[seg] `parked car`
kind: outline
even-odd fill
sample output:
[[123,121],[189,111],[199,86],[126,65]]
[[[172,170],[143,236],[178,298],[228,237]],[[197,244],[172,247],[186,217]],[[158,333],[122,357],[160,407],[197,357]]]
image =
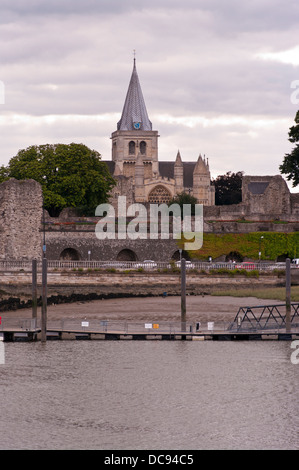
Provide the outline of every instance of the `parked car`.
[[136,263],[135,268],[137,268],[154,269],[157,268],[157,263],[155,261],[151,260],[143,260],[145,261]]
[[[186,269],[189,269],[194,268],[194,264],[192,263],[190,262],[192,261],[185,261]],[[181,265],[181,261],[177,261],[175,264],[177,268],[178,266],[180,269]]]
[[237,269],[241,269],[252,270],[257,269],[257,265],[255,263],[251,262],[244,262],[242,263],[237,265],[236,263],[235,268]]

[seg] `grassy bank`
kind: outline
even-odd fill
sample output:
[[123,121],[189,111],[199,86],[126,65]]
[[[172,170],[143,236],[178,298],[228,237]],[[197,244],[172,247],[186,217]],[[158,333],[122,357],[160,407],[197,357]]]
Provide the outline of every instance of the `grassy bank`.
[[[273,301],[285,302],[286,292],[284,287],[275,287],[271,288],[263,289],[256,288],[254,289],[246,288],[223,290],[219,289],[211,293],[211,295],[216,296],[229,296],[241,298],[244,297],[255,297],[261,299],[273,299]],[[291,293],[291,302],[299,302],[299,286],[292,286]]]
[[210,255],[213,259],[218,258],[224,255],[226,256],[233,252],[239,253],[244,258],[253,259],[257,259],[259,251],[261,251],[261,260],[274,261],[279,257],[284,255],[295,259],[299,254],[299,232],[286,233],[276,232],[251,232],[249,233],[226,233],[222,234],[216,233],[204,233],[203,240],[203,247],[195,253],[193,252],[189,254],[197,259],[206,261]]

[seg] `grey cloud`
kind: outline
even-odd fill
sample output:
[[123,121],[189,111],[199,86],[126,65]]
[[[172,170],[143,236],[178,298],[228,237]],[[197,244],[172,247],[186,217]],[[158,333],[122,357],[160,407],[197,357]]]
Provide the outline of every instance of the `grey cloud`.
[[[173,158],[180,146],[185,159],[196,159],[199,152],[210,154],[216,168],[228,167],[237,171],[250,168],[257,149],[261,149],[257,165],[273,165],[287,144],[287,126],[279,134],[271,135],[271,130],[264,132],[265,139],[272,142],[268,149],[260,134],[255,138],[250,133],[250,126],[232,125],[225,128],[205,128],[199,125],[192,129],[179,124],[156,123],[154,118],[160,114],[213,117],[222,115],[277,118],[290,116],[290,126],[296,111],[290,104],[290,82],[299,78],[297,69],[284,64],[263,61],[255,58],[255,54],[263,50],[283,50],[297,45],[298,15],[297,2],[290,1],[287,5],[280,0],[255,0],[246,3],[235,0],[189,0],[115,1],[111,0],[33,1],[1,0],[0,36],[3,46],[0,51],[0,79],[6,84],[6,104],[0,108],[0,113],[15,113],[41,116],[49,114],[94,116],[107,113],[121,113],[132,69],[133,49],[137,49],[137,67],[149,115],[160,135],[161,158]],[[49,140],[71,139],[83,141],[110,158],[110,133],[116,129],[116,122],[76,125],[65,121],[42,127],[26,126],[26,131],[15,124],[10,127],[10,133],[1,137],[0,155],[4,158],[11,155],[12,149]],[[241,148],[245,167],[239,167]]]

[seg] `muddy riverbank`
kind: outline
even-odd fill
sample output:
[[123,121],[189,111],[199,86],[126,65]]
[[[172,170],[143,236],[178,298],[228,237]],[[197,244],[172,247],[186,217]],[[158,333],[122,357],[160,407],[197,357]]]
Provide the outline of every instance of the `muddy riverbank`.
[[[82,301],[65,304],[49,305],[47,309],[48,319],[53,320],[64,318],[94,318],[112,320],[137,321],[141,320],[180,321],[181,300],[179,296],[165,297],[122,298],[87,301]],[[240,306],[270,305],[282,302],[271,299],[259,299],[252,297],[241,298],[226,296],[187,296],[187,321],[229,321],[233,320]],[[20,310],[1,312],[2,319],[15,317],[16,318],[30,318],[32,314],[31,308],[25,308]],[[38,309],[38,317],[40,318],[41,312],[40,306]]]

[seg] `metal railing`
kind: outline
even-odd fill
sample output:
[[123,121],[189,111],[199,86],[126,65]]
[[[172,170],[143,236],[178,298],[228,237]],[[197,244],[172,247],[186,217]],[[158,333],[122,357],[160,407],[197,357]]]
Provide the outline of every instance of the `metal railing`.
[[[83,270],[107,269],[124,270],[132,269],[133,270],[143,269],[148,270],[158,270],[180,268],[180,262],[176,261],[167,262],[159,261],[95,261],[59,260],[48,260],[48,268],[56,270],[60,269]],[[254,271],[253,270],[263,271],[284,270],[286,265],[283,263],[266,262],[238,263],[212,262],[191,261],[186,263],[186,270],[193,270],[209,272],[213,270],[227,271],[238,270]],[[32,268],[32,262],[29,260],[0,260],[0,271],[26,271],[30,272]],[[37,260],[37,268],[41,270],[42,260]],[[291,264],[291,268],[297,268],[297,266]]]
[[37,319],[31,318],[23,319],[25,318],[15,318],[3,319],[2,317],[0,327],[0,331],[34,331],[39,328]]
[[[56,320],[51,320],[47,322],[47,331],[51,332],[80,334],[81,333],[92,334],[129,335],[159,336],[167,335],[171,336],[190,335],[202,335],[229,334],[250,334],[254,333],[263,334],[277,334],[286,332],[286,327],[284,323],[279,323],[275,321],[270,321],[263,325],[258,322],[250,321],[243,321],[241,325],[236,322],[219,321],[219,322],[210,321],[201,323],[200,322],[160,321],[140,321],[136,322],[81,318],[79,319],[71,319],[64,318]],[[0,332],[10,331],[17,332],[32,332],[41,330],[41,323],[40,319],[9,318],[2,321],[0,325]],[[295,334],[299,334],[299,322],[293,320],[291,324],[290,333]]]
[[[265,305],[249,307],[240,307],[229,329],[234,329],[238,331],[244,330],[249,331],[256,330],[261,330],[265,331],[275,329],[280,330],[286,328],[286,303],[282,304]],[[291,329],[297,331],[299,327],[299,303],[291,303],[290,317],[289,320]]]

